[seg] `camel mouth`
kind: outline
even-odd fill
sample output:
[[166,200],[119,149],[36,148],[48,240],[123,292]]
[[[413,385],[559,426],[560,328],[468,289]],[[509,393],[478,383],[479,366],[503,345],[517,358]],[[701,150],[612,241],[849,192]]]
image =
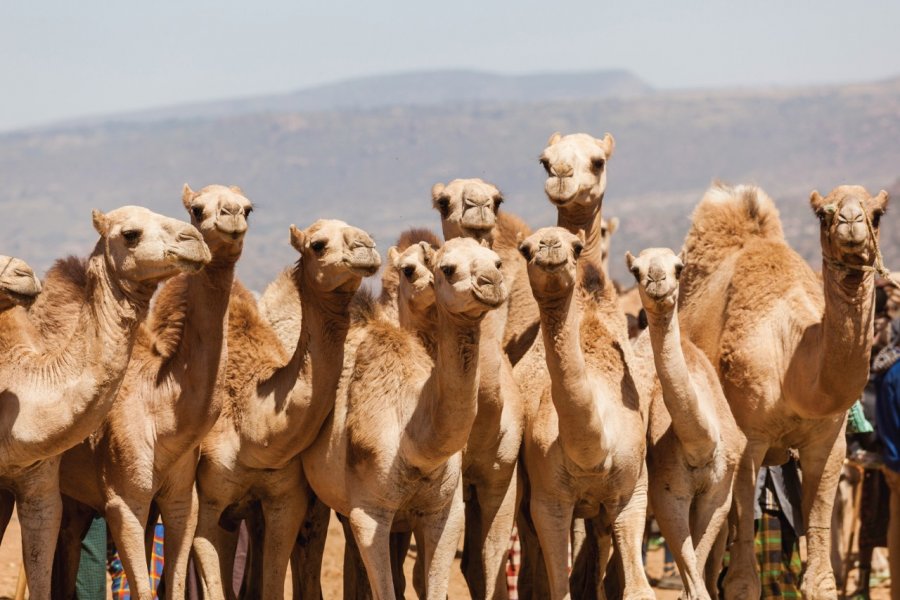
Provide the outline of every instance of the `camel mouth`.
[[182,257],[175,257],[173,264],[181,271],[189,274],[199,272],[207,263],[207,261],[195,260]]
[[473,288],[473,297],[480,303],[492,309],[500,307],[507,299],[507,295],[503,289],[496,289],[490,293],[486,293],[478,287]]
[[380,268],[380,264],[373,263],[355,264],[348,261],[345,264],[349,271],[355,275],[365,278],[376,274]]
[[490,241],[490,237],[493,230],[493,225],[475,226],[467,225],[462,228],[467,235],[465,235],[479,242],[485,240]]
[[30,292],[16,291],[9,289],[3,289],[2,292],[16,304],[28,306],[34,302],[40,292],[36,291]]

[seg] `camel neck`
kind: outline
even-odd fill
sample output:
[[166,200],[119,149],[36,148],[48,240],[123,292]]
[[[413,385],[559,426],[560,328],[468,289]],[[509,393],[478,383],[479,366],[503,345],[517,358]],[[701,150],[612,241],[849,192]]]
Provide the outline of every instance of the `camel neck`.
[[599,200],[588,205],[572,202],[558,209],[557,226],[564,228],[576,235],[582,235],[584,239],[584,248],[581,255],[583,260],[587,259],[593,264],[603,266],[602,237],[602,210],[603,195]]
[[437,325],[436,307],[433,305],[424,311],[413,309],[405,299],[401,299],[396,303],[398,314],[398,322],[401,328],[414,332],[422,343],[432,360],[436,359],[437,347],[436,333]]
[[479,373],[480,320],[450,314],[443,306],[437,305],[438,328],[436,361],[430,378],[423,391],[423,396],[413,416],[420,424],[410,429],[418,439],[414,440],[418,458],[418,466],[427,472],[442,464],[466,445],[476,414]]
[[563,296],[552,298],[543,298],[538,301],[547,365],[551,381],[551,395],[559,420],[559,438],[562,449],[568,458],[583,469],[595,469],[605,461],[609,453],[609,435],[605,430],[602,416],[592,388],[581,344],[581,316],[574,290]]
[[823,276],[825,308],[820,330],[820,341],[814,355],[818,357],[816,387],[821,396],[821,405],[815,411],[827,414],[839,414],[847,410],[858,397],[867,382],[874,320],[874,273],[838,270],[823,262]]
[[684,449],[689,466],[699,467],[709,463],[713,458],[720,434],[715,417],[715,406],[711,405],[708,396],[700,397],[685,359],[676,309],[656,311],[645,306],[656,371],[661,385],[664,403],[671,418],[674,431]]
[[481,418],[489,414],[499,415],[503,407],[503,397],[500,390],[501,384],[501,375],[505,353],[502,346],[504,329],[506,323],[505,312],[501,310],[495,310],[487,314],[481,323],[480,356],[480,373],[478,385],[478,395],[479,421],[483,422]]

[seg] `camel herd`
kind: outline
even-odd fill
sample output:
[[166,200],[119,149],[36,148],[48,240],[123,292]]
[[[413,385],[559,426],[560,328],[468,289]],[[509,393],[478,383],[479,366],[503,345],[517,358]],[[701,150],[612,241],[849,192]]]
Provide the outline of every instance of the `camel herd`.
[[426,229],[409,229],[387,253],[380,298],[359,287],[383,262],[369,234],[338,220],[321,220],[289,234],[298,258],[257,298],[234,278],[253,206],[239,188],[214,185],[182,192],[190,224],[131,206],[92,215],[99,239],[88,259],[60,259],[40,282],[24,261],[0,256],[0,530],[5,530],[16,504],[22,528],[24,561],[32,598],[73,597],[82,537],[96,512],[106,517],[135,598],[152,599],[146,550],[147,523],[164,522],[166,597],[183,598],[192,554],[207,598],[230,598],[240,521],[251,530],[247,596],[279,599],[291,563],[296,597],[320,597],[319,574],[331,509],[340,516],[346,537],[345,596],[388,599],[404,595],[403,559],[414,538],[418,550],[413,585],[421,598],[445,599],[455,551],[463,540],[462,572],[474,598],[507,598],[505,562],[514,525],[521,538],[520,598],[654,598],[641,561],[641,541],[650,508],[671,548],[684,583],[684,599],[715,598],[724,552],[731,551],[724,587],[727,598],[759,598],[753,522],[755,478],[761,465],[783,463],[792,448],[800,454],[808,554],[802,590],[808,598],[838,598],[829,557],[832,506],[844,449],[845,413],[865,385],[872,339],[874,277],[881,266],[877,230],[889,198],[852,185],[809,197],[821,230],[822,272],[819,276],[787,245],[774,202],[759,187],[713,185],[698,204],[681,253],[655,247],[625,258],[637,284],[628,294],[645,310],[647,329],[633,338],[607,268],[610,236],[618,223],[600,215],[614,138],[554,134],[541,154],[546,195],[558,211],[557,226],[534,230],[499,207],[504,198],[495,186],[480,179],[459,179],[431,188],[445,241]]

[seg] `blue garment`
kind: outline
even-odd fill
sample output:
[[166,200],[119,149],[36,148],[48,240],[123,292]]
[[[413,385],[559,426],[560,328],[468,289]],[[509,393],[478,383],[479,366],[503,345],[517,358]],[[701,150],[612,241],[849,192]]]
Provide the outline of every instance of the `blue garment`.
[[881,379],[876,405],[876,432],[883,445],[883,455],[885,466],[896,472],[900,472],[900,360],[889,369]]

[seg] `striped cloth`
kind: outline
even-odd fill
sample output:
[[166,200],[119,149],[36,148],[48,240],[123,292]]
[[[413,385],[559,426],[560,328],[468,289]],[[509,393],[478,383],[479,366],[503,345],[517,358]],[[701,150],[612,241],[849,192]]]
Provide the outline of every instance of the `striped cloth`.
[[507,575],[508,596],[509,600],[518,600],[517,586],[519,570],[521,562],[521,548],[517,528],[514,526],[511,533],[507,565],[506,571]]
[[[151,591],[155,598],[161,581],[163,570],[164,529],[160,522],[155,525],[151,557],[150,572],[150,581]],[[109,570],[112,580],[111,589],[113,600],[130,600],[130,593],[127,579],[123,565],[115,548],[110,546]]]
[[801,598],[799,587],[800,572],[802,567],[799,552],[798,539],[781,510],[772,510],[766,507],[756,524],[755,547],[760,570],[762,599]]

